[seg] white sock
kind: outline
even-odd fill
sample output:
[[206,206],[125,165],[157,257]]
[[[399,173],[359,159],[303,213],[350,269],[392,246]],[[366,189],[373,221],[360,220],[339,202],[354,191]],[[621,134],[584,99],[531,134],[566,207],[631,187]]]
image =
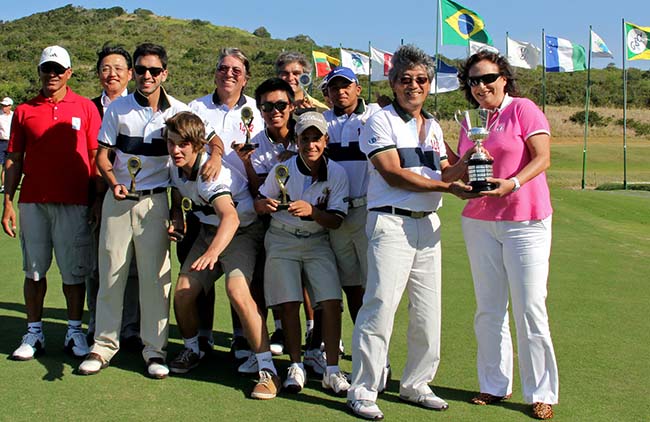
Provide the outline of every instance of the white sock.
[[191,338],[185,338],[183,339],[185,347],[191,350],[198,355],[200,355],[199,344],[198,339],[198,335],[195,336]]
[[272,372],[277,376],[277,371],[275,367],[272,359],[272,355],[270,351],[259,353],[255,354],[258,364],[259,370],[266,369],[270,370]]
[[42,333],[42,321],[35,321],[37,322],[32,322],[28,323],[28,332],[35,334],[38,334]]
[[307,332],[311,331],[314,327],[314,320],[306,320],[306,330]]
[[331,365],[333,366],[328,365],[326,368],[326,375],[330,375],[331,374],[340,372],[340,369],[338,365]]
[[233,336],[236,337],[243,337],[244,335],[243,328],[235,328],[233,331]]
[[282,324],[281,320],[277,319],[275,321],[274,319],[275,329],[276,330],[282,330]]
[[78,320],[68,320],[68,331],[81,331],[81,329],[82,321]]

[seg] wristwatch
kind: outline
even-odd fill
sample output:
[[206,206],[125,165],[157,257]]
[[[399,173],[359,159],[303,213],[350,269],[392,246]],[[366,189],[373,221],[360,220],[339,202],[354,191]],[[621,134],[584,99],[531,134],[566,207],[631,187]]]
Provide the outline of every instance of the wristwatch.
[[512,193],[513,193],[519,190],[521,186],[519,181],[517,177],[513,177],[508,180],[512,181],[514,183],[514,187],[511,192]]

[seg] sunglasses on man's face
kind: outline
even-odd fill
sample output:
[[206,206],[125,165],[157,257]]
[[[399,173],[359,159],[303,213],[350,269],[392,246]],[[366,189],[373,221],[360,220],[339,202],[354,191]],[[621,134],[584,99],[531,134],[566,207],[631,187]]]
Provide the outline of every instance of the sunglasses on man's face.
[[159,67],[148,67],[140,65],[135,65],[134,68],[136,74],[139,75],[143,76],[148,71],[153,78],[158,77],[164,70],[163,68]]
[[411,85],[414,80],[418,85],[422,85],[426,84],[429,80],[430,79],[426,76],[418,76],[414,78],[408,76],[404,76],[400,78],[400,84],[407,86]]
[[481,82],[485,85],[491,84],[497,80],[501,75],[500,73],[489,73],[491,74],[486,74],[478,76],[473,77],[469,77],[467,82],[468,86],[473,87],[478,86]]
[[40,65],[39,68],[42,73],[47,74],[56,73],[54,74],[60,75],[65,73],[67,69],[60,65],[61,64],[51,62],[47,62]]
[[278,101],[274,103],[272,102],[265,102],[260,105],[260,109],[264,112],[272,112],[274,108],[280,112],[282,112],[288,107],[289,103],[284,101]]

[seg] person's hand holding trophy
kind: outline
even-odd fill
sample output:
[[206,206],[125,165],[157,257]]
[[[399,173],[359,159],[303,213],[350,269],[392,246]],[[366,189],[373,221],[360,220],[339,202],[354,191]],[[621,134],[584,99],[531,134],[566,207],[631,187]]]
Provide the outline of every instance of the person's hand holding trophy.
[[246,138],[245,143],[238,149],[244,152],[253,150],[260,146],[256,143],[251,143],[251,125],[254,118],[253,110],[250,107],[246,106],[241,109],[241,119],[245,129],[246,133]]
[[168,232],[169,236],[171,240],[178,242],[182,242],[185,234],[187,230],[186,219],[186,214],[192,210],[193,205],[192,200],[188,197],[182,197],[181,204],[181,208],[182,220],[181,227],[176,227],[173,220],[170,221],[170,227],[174,228]]
[[494,116],[498,115],[498,110],[490,110],[482,108],[462,111],[457,110],[454,115],[455,120],[465,132],[468,138],[475,143],[475,152],[471,156],[467,164],[467,169],[469,180],[469,184],[475,193],[492,190],[496,188],[496,184],[486,181],[493,176],[492,168],[493,160],[483,150],[482,143],[489,135],[491,129],[495,124],[498,119]]

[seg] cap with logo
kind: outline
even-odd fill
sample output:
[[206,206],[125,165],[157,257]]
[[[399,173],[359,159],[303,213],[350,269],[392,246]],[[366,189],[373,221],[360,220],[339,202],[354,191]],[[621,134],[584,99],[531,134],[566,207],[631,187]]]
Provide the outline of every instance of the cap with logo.
[[299,115],[295,128],[296,134],[300,135],[307,129],[311,127],[315,127],[319,130],[321,134],[327,134],[327,123],[322,113],[311,111]]
[[323,84],[326,88],[330,81],[337,77],[341,77],[351,82],[358,84],[358,80],[354,72],[348,67],[338,66],[331,70],[326,77]]
[[9,97],[4,97],[0,103],[0,105],[5,106],[12,106],[13,104],[13,100]]
[[56,45],[47,47],[43,51],[39,62],[39,66],[47,62],[53,62],[58,64],[62,66],[67,69],[71,67],[71,62],[70,57],[67,51],[62,47]]

